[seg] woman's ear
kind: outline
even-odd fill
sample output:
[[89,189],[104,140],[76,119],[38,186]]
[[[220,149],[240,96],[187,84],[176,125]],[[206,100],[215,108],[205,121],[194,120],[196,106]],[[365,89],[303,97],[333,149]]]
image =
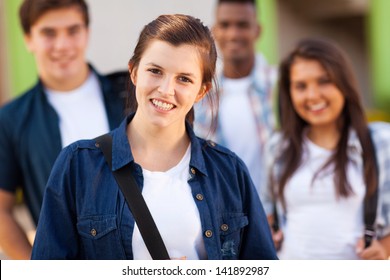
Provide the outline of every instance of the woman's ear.
[[210,83],[204,83],[201,87],[201,88],[195,100],[195,103],[199,102],[210,90],[212,86],[212,84]]
[[136,86],[136,69],[132,63],[130,62],[129,61],[128,67],[131,80],[134,86],[135,84]]

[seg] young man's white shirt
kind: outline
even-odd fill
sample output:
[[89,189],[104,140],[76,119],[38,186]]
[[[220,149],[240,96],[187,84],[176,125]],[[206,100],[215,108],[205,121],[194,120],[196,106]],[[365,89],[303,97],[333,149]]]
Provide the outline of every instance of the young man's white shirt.
[[86,81],[79,87],[73,90],[65,92],[45,89],[45,91],[48,101],[58,114],[59,118],[59,125],[62,143],[62,148],[78,140],[94,138],[109,131],[109,125],[107,115],[104,104],[103,95],[97,76],[91,71]]
[[244,161],[248,168],[253,181],[258,188],[261,187],[257,184],[262,181],[263,172],[262,172],[263,164],[261,160],[262,152],[259,143],[258,134],[255,119],[250,102],[249,93],[252,81],[250,76],[247,77],[236,79],[223,78],[223,97],[220,104],[219,122],[221,127],[221,133],[225,140],[226,147],[233,151]]

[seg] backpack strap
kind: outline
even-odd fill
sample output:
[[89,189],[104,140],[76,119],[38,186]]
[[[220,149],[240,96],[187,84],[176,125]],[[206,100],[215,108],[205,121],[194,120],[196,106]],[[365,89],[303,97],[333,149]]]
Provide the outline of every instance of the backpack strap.
[[[164,243],[140,190],[135,179],[132,175],[131,166],[128,164],[123,167],[115,171],[112,171],[115,178],[123,194],[136,222],[146,246],[150,254],[154,260],[165,260],[170,258]],[[96,140],[97,145],[102,151],[105,158],[111,170],[112,170],[112,138],[110,134],[105,134],[94,139]]]

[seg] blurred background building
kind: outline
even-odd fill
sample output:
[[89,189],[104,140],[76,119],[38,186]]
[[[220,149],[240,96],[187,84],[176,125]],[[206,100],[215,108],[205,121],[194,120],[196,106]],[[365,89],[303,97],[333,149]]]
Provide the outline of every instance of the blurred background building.
[[328,37],[339,43],[349,56],[352,62],[358,81],[363,93],[363,98],[371,120],[378,119],[389,120],[390,104],[390,80],[388,76],[390,72],[390,35],[387,30],[386,26],[390,26],[390,1],[386,0],[283,0],[271,1],[263,0],[263,2],[274,2],[276,6],[277,42],[280,58],[284,55],[299,38],[310,36],[317,36]]
[[[350,57],[363,93],[363,98],[371,119],[389,119],[388,114],[390,107],[390,80],[387,76],[390,71],[390,34],[386,31],[390,24],[390,1],[386,0],[258,0],[259,20],[263,26],[263,33],[257,47],[264,53],[270,62],[277,63],[293,46],[300,39],[308,36],[327,37],[336,41],[344,48]],[[143,25],[162,13],[181,13],[190,14],[199,18],[209,25],[213,24],[214,7],[217,0],[201,0],[193,1],[171,0],[167,1],[155,0],[115,0],[111,1],[99,0],[87,0],[90,8],[91,20],[91,37],[88,55],[89,60],[103,73],[126,69],[128,60]],[[18,9],[22,0],[0,0],[0,80],[0,104],[16,96],[34,84],[37,76],[32,56],[25,50],[18,18]]]

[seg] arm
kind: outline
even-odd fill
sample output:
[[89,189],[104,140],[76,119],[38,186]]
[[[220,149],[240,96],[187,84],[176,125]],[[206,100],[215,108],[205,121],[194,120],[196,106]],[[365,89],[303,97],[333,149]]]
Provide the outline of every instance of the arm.
[[4,252],[8,256],[12,259],[30,259],[32,247],[28,240],[26,235],[24,231],[17,222],[13,214],[13,210],[15,205],[15,196],[14,194],[0,189],[0,245]]
[[390,257],[390,235],[387,235],[387,236],[379,240],[380,245],[382,246],[385,251],[386,254],[385,259],[389,259]]
[[274,228],[274,215],[271,214],[267,216],[268,223],[270,227],[272,235],[272,240],[273,238],[274,245],[277,251],[280,250],[282,244],[283,238],[283,232],[279,229],[281,228],[275,229]]
[[368,248],[364,248],[364,242],[362,237],[357,244],[357,255],[363,259],[390,259],[390,187],[389,189],[390,181],[389,171],[390,163],[390,143],[389,139],[390,135],[390,126],[388,123],[374,122],[369,125],[372,140],[375,147],[376,158],[379,171],[379,182],[378,186],[379,190],[378,208],[377,215],[377,233],[378,239],[374,239]]
[[272,260],[277,259],[277,257],[266,215],[254,185],[244,164],[239,159],[239,165],[242,165],[237,169],[242,171],[239,180],[241,184],[240,188],[242,189],[244,209],[248,216],[248,226],[245,228],[241,243],[240,255],[239,259],[265,259]]
[[13,116],[8,111],[1,109],[0,114],[0,184],[2,188],[0,188],[0,245],[7,256],[12,259],[30,259],[32,247],[24,231],[17,221],[13,212],[16,200],[15,193],[16,186],[22,185],[23,176],[19,164],[19,160],[15,152],[15,144],[12,131],[14,125]]
[[75,181],[71,182],[70,178],[72,174],[71,160],[72,154],[71,147],[67,147],[61,152],[54,165],[46,187],[41,211],[32,253],[32,259],[48,260],[53,259],[59,260],[64,259],[76,259],[80,258],[79,253],[77,229],[76,230],[75,205],[74,194],[73,190],[77,187]]
[[360,239],[357,246],[357,252],[358,256],[362,259],[369,260],[385,260],[389,259],[390,255],[390,235],[387,235],[387,236],[379,240],[374,239],[371,244],[368,248],[364,248],[364,243],[363,239]]

